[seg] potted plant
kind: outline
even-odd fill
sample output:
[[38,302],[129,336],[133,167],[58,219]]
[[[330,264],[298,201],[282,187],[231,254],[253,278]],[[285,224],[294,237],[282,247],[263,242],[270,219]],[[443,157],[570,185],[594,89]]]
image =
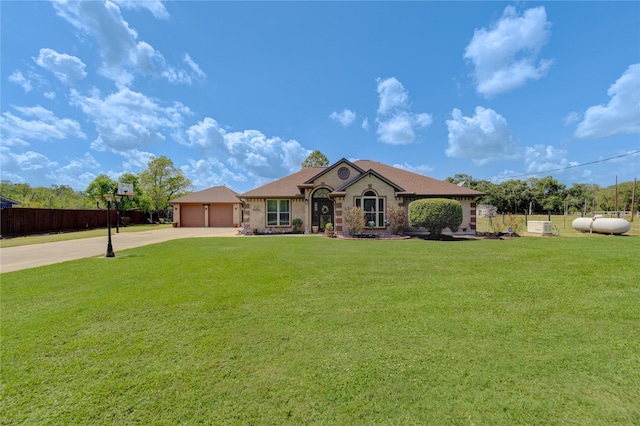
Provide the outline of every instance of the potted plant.
[[325,235],[332,238],[334,229],[332,223],[327,223],[325,226]]
[[294,218],[292,222],[293,231],[294,233],[298,231],[300,229],[303,222],[302,221],[300,218]]
[[312,231],[315,235],[316,232],[317,234],[319,230],[319,226],[315,225],[313,226],[312,227]]

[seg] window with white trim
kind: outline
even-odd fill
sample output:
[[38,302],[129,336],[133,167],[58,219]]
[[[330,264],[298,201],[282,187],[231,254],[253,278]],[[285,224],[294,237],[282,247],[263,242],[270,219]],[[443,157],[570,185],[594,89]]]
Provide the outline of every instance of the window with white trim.
[[357,197],[355,200],[355,206],[363,209],[365,213],[365,225],[368,227],[384,227],[385,225],[384,221],[385,203],[385,199],[382,197],[378,197],[374,191],[366,191],[362,197]]
[[290,200],[267,200],[267,226],[290,226]]

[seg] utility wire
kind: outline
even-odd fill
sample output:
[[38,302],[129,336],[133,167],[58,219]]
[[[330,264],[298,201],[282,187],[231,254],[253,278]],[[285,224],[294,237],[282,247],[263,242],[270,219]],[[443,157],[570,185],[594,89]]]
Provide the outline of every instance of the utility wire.
[[501,176],[495,179],[507,179],[528,176],[546,173],[565,170],[584,166],[593,164],[600,163],[615,159],[633,155],[640,153],[640,149],[632,152],[616,156],[594,161],[576,165],[569,166],[561,168],[552,169],[544,171],[515,175],[507,176]]

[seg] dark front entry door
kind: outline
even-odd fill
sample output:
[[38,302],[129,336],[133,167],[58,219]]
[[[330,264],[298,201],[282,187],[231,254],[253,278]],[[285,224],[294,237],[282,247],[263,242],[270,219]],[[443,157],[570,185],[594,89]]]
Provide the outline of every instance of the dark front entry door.
[[319,231],[323,232],[326,224],[329,223],[333,223],[333,201],[328,199],[313,199],[312,226],[319,226]]

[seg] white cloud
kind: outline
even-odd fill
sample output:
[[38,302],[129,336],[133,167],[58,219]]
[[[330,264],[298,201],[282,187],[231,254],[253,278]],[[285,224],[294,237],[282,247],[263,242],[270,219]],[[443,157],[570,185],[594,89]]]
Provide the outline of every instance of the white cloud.
[[361,125],[362,129],[366,131],[370,130],[369,129],[369,123],[368,118],[366,118],[362,121]]
[[156,71],[156,63],[159,62],[164,65],[164,58],[149,44],[143,41],[141,41],[136,44],[136,49],[132,51],[134,58],[133,62],[137,65],[138,69],[144,73],[151,74]]
[[385,115],[390,114],[396,110],[405,110],[409,108],[409,96],[407,91],[404,87],[395,77],[392,77],[384,80],[378,79],[377,91],[379,95],[379,102],[378,115]]
[[431,117],[427,114],[413,114],[402,111],[395,114],[387,119],[378,121],[378,130],[377,128],[378,139],[382,142],[393,145],[412,144],[416,138],[415,128],[428,126],[431,122]]
[[566,159],[567,151],[562,149],[558,149],[552,146],[547,146],[539,144],[532,147],[525,147],[524,159],[527,172],[532,173],[543,172],[573,166],[579,164],[575,162],[571,162]]
[[348,109],[344,109],[339,113],[335,111],[330,114],[329,118],[335,121],[340,123],[345,128],[351,125],[355,121],[356,117],[356,113]]
[[[379,105],[376,117],[378,140],[384,143],[395,145],[410,144],[416,140],[416,128],[424,128],[430,125],[432,121],[431,115],[426,113],[415,114],[410,111],[409,93],[396,78],[392,77],[384,80],[380,79],[377,80],[377,90],[379,97]],[[368,130],[368,121],[366,126]],[[363,129],[365,125],[363,121]]]
[[[57,13],[75,27],[85,33],[95,37],[99,47],[103,62],[99,72],[106,77],[113,80],[118,88],[128,87],[133,81],[136,74],[151,74],[161,76],[173,83],[191,83],[191,73],[185,70],[180,70],[166,64],[163,56],[149,44],[143,41],[138,41],[138,34],[122,17],[120,7],[116,4],[108,0],[103,2],[95,1],[74,2],[68,1],[54,3]],[[154,12],[154,16],[164,18],[169,16],[160,2],[149,2],[121,1],[120,6],[131,8],[145,8]]]
[[228,132],[224,129],[212,118],[208,117],[187,130],[188,144],[198,150],[204,158],[218,160],[229,165],[235,169],[246,172],[257,178],[272,179],[291,173],[300,169],[300,165],[310,152],[294,140],[285,141],[278,137],[268,137],[256,130],[246,130],[242,132]]
[[578,124],[575,134],[576,138],[601,138],[618,134],[629,134],[640,133],[640,64],[631,64],[619,79],[608,89],[607,93],[610,98],[608,105],[598,105],[588,108],[584,115],[583,121]]
[[193,61],[191,57],[186,53],[185,53],[183,58],[185,63],[190,67],[195,74],[196,75],[201,78],[205,78],[207,76],[197,63]]
[[514,171],[513,170],[505,169],[497,175],[490,178],[489,180],[493,183],[497,184],[506,181],[510,179],[513,179],[513,176],[516,175],[521,174]]
[[31,81],[24,77],[24,75],[19,71],[14,71],[9,77],[9,81],[18,85],[22,87],[25,92],[30,92],[33,88]]
[[159,0],[146,0],[142,1],[138,0],[112,0],[116,3],[123,8],[137,10],[142,9],[146,9],[152,13],[155,18],[160,19],[168,19],[170,16],[163,3]]
[[195,188],[207,188],[213,186],[222,185],[226,184],[230,181],[237,182],[247,182],[246,175],[233,172],[221,162],[214,158],[207,158],[209,159],[190,160],[188,165],[181,167],[186,176],[191,180]]
[[53,181],[54,172],[58,167],[58,163],[52,161],[44,155],[33,151],[28,151],[21,153],[15,153],[5,146],[0,146],[0,159],[2,179],[6,179],[15,182],[26,182],[35,186],[33,182],[40,182],[44,176],[49,181]]
[[464,58],[470,60],[475,67],[474,74],[477,92],[487,97],[510,91],[523,85],[529,80],[537,80],[545,75],[552,64],[552,60],[538,60],[538,55],[541,49],[547,42],[550,35],[550,23],[546,20],[546,9],[542,6],[526,10],[522,16],[518,16],[514,6],[507,6],[500,20],[492,25],[489,30],[484,28],[475,30],[473,38],[465,50]]
[[26,146],[29,140],[35,140],[48,141],[54,139],[67,139],[71,137],[84,138],[86,137],[77,121],[66,118],[57,118],[54,113],[40,106],[32,107],[14,107],[14,108],[21,116],[14,115],[10,112],[4,112],[0,118],[0,125],[2,129],[3,137],[3,143],[10,146]]
[[178,135],[182,127],[184,115],[190,115],[190,110],[178,102],[170,106],[163,106],[142,94],[125,88],[102,99],[96,92],[91,97],[84,97],[74,90],[70,94],[72,105],[79,106],[82,110],[95,125],[99,137],[92,143],[92,147],[97,150],[109,149],[117,152],[128,151],[150,145],[165,140],[167,134]]
[[192,82],[191,76],[185,71],[180,69],[177,69],[171,66],[167,66],[162,72],[161,75],[168,81],[172,83],[176,83],[189,84]]
[[565,125],[571,125],[579,121],[581,117],[579,113],[575,112],[570,112],[563,120]]
[[118,154],[122,155],[125,159],[123,166],[123,170],[139,170],[141,171],[146,169],[150,160],[154,157],[156,157],[152,152],[141,151],[137,149],[130,149],[132,150],[123,151]]
[[453,109],[452,114],[452,119],[446,121],[448,129],[448,147],[445,152],[447,156],[451,157],[472,159],[478,165],[486,164],[494,159],[503,158],[514,158],[517,153],[517,147],[511,136],[506,119],[491,109],[477,106],[473,117],[464,117],[459,109]]
[[89,184],[97,175],[95,171],[101,166],[90,153],[86,153],[81,157],[71,159],[68,164],[58,167],[54,172],[56,177],[55,182],[62,185],[68,185],[75,188],[86,188]]
[[77,57],[66,54],[61,54],[49,48],[40,49],[38,58],[35,59],[38,65],[50,71],[61,81],[66,84],[71,84],[76,80],[84,78],[87,74],[85,71],[85,64]]

